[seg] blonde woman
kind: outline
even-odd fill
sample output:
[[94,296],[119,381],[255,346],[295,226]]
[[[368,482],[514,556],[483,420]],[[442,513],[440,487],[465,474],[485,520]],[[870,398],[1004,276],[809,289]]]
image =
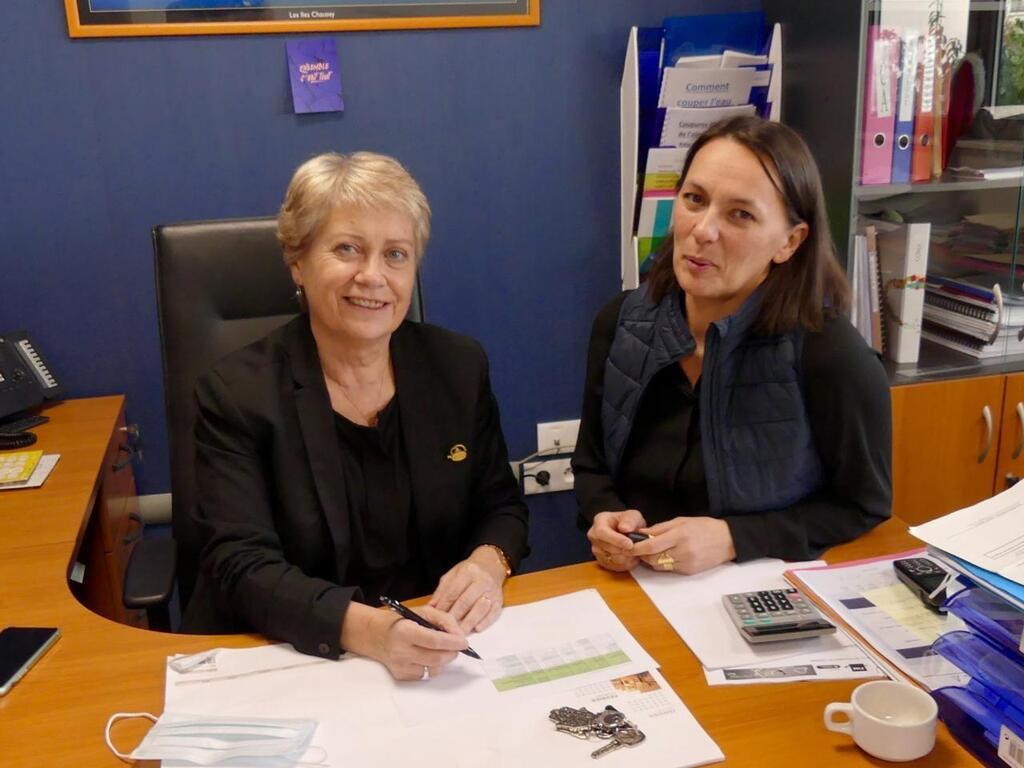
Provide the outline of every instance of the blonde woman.
[[[346,650],[381,661],[397,679],[429,679],[467,647],[466,635],[491,625],[502,609],[502,584],[526,551],[527,513],[509,466],[485,354],[477,342],[437,327],[405,320],[430,230],[430,208],[420,187],[397,161],[381,154],[319,155],[297,168],[278,217],[278,235],[303,311],[295,320],[217,364],[197,385],[196,462],[197,498],[193,522],[205,537],[197,586],[184,617],[184,629],[199,632],[254,631],[291,643],[302,652],[334,659]],[[429,605],[416,610],[441,629],[435,632],[375,607],[381,594],[401,600],[432,593]]]

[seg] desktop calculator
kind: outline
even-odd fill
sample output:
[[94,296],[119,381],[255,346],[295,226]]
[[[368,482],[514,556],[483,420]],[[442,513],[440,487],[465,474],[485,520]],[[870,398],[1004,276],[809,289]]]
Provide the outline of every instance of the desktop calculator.
[[836,627],[825,619],[811,603],[795,588],[784,588],[723,595],[722,599],[728,614],[744,639],[751,643],[761,643],[821,636],[835,631]]

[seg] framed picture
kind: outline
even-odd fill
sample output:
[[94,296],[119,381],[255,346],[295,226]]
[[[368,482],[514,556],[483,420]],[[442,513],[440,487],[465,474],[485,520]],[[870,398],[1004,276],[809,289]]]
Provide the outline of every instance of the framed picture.
[[88,37],[318,32],[328,31],[505,26],[534,26],[540,24],[540,0],[333,0],[317,3],[306,0],[65,0],[70,37]]

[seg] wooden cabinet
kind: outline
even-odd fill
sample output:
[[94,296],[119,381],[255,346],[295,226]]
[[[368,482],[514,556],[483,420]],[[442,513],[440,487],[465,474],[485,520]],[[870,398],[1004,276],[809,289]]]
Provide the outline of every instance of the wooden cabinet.
[[1006,489],[1008,478],[1024,476],[1024,372],[900,386],[892,388],[893,436],[893,514],[912,524],[923,522],[977,502]]
[[131,459],[134,448],[125,420],[122,408],[108,443],[99,477],[95,501],[79,557],[86,567],[79,597],[90,609],[116,622],[146,627],[145,611],[128,611],[123,605],[122,596],[125,572],[135,539],[140,533],[141,524]]
[[1024,475],[1024,373],[1007,374],[1002,412],[998,458],[993,492],[999,492],[1008,488]]

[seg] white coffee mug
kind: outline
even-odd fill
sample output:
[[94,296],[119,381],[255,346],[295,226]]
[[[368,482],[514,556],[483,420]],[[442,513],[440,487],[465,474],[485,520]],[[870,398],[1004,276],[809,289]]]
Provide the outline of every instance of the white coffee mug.
[[[933,749],[936,734],[937,704],[929,694],[911,685],[890,681],[873,681],[861,685],[854,690],[850,703],[829,703],[824,710],[824,726],[829,730],[851,735],[858,746],[872,756],[889,761],[908,761],[923,757]],[[834,716],[838,713],[845,713],[848,719],[844,721],[835,721]]]

